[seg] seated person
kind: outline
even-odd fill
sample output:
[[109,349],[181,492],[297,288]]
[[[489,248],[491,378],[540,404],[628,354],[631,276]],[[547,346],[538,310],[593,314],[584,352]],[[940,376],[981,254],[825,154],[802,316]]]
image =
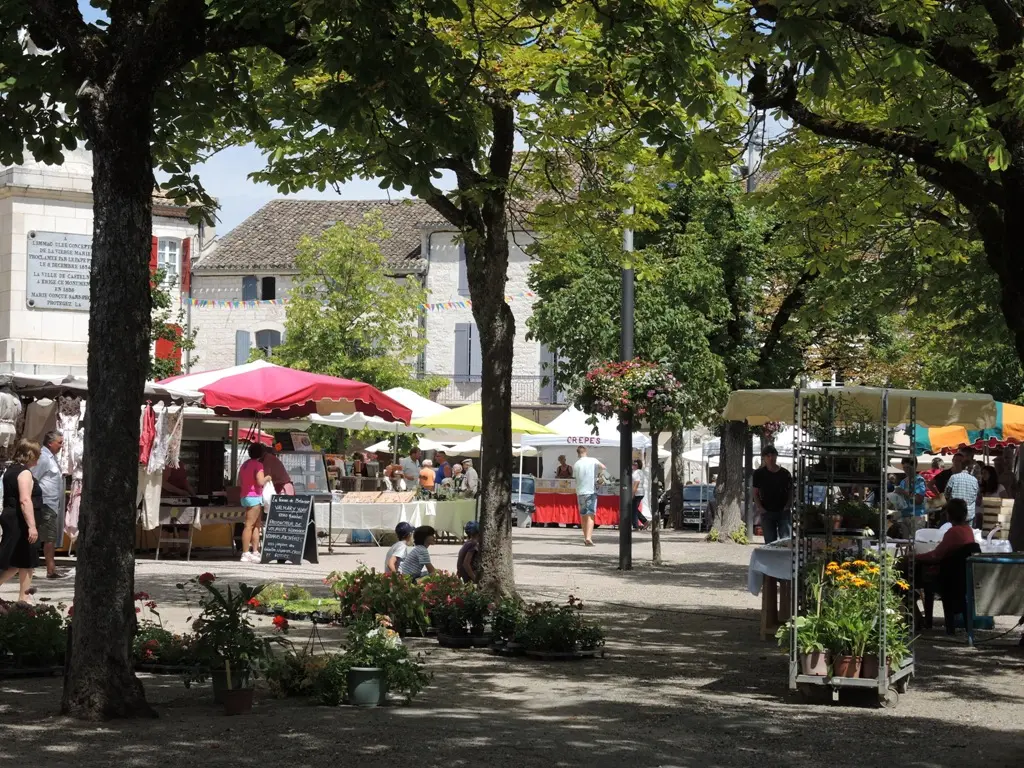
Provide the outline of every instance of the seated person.
[[413,535],[414,546],[406,554],[401,562],[400,569],[402,574],[410,577],[416,582],[423,574],[424,570],[429,574],[433,574],[435,569],[431,562],[428,548],[434,543],[436,532],[434,528],[429,526],[420,526],[415,529]]
[[189,498],[195,495],[193,490],[189,482],[186,469],[182,465],[177,468],[168,466],[163,470],[162,485],[161,491],[163,496]]
[[409,546],[413,544],[413,535],[415,530],[411,524],[403,521],[397,525],[395,531],[397,539],[396,543],[391,546],[386,554],[385,565],[385,573],[400,573],[400,565],[407,553]]
[[954,498],[949,501],[946,507],[947,514],[951,527],[946,531],[935,550],[915,556],[918,563],[937,563],[950,554],[969,544],[975,544],[974,530],[967,520],[968,511],[966,501]]
[[481,537],[479,524],[475,521],[468,521],[464,528],[467,539],[459,551],[457,559],[457,575],[465,582],[479,583],[481,574],[479,549]]

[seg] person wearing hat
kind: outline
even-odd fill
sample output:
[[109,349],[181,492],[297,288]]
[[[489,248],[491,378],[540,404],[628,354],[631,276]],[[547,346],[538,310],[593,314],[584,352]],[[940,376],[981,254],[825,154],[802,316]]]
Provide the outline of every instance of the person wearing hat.
[[464,528],[467,539],[459,551],[457,561],[457,575],[465,582],[479,583],[481,572],[479,562],[480,557],[479,546],[481,538],[479,524],[475,521],[468,521]]
[[397,539],[396,543],[391,546],[386,554],[385,563],[385,573],[400,573],[400,565],[407,552],[409,546],[412,542],[413,534],[415,529],[410,523],[402,521],[396,527],[395,532]]
[[755,509],[759,512],[765,543],[771,543],[781,538],[789,538],[791,534],[791,511],[793,488],[792,477],[788,470],[778,465],[778,453],[774,445],[766,445],[762,451],[762,464],[753,474],[753,498]]

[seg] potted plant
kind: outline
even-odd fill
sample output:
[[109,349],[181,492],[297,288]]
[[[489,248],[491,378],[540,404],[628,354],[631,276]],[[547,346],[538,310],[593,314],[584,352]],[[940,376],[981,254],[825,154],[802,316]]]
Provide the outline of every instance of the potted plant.
[[522,650],[521,644],[515,640],[521,629],[525,619],[524,603],[517,598],[509,597],[501,600],[495,607],[492,613],[491,620],[493,649],[500,652],[517,653]]
[[[193,624],[195,652],[197,663],[185,682],[204,680],[208,671],[213,681],[214,701],[224,705],[226,714],[239,714],[251,711],[253,691],[252,681],[268,658],[272,639],[258,636],[249,618],[250,600],[260,591],[260,587],[251,588],[241,583],[235,591],[230,586],[223,592],[216,584],[216,577],[211,573],[204,573],[189,582],[199,589],[200,615]],[[287,620],[278,616],[275,620],[275,629],[287,631]]]
[[439,644],[444,647],[460,648],[489,644],[489,639],[485,634],[485,626],[489,611],[489,599],[472,584],[464,584],[460,581],[457,587],[436,602],[430,609],[430,618],[432,626],[436,629]]
[[422,587],[407,577],[400,574],[378,573],[361,565],[354,571],[345,573],[333,572],[325,580],[340,601],[340,621],[346,624],[381,615],[389,617],[395,630],[401,635],[423,635],[427,626],[427,614],[422,598]]
[[595,623],[582,618],[583,602],[570,594],[566,605],[556,606],[553,602],[537,603],[527,608],[522,625],[516,637],[517,641],[522,643],[527,655],[544,659],[573,659],[596,655],[604,644],[603,630]]
[[807,616],[793,617],[776,631],[776,637],[780,646],[788,646],[791,632],[796,632],[797,640],[797,645],[802,674],[806,675],[823,677],[828,675],[828,656],[823,636],[824,632],[824,622],[820,616],[812,614]]
[[66,621],[61,611],[62,606],[38,605],[27,605],[23,603],[11,603],[0,600],[0,675],[51,675],[63,665],[67,643]]

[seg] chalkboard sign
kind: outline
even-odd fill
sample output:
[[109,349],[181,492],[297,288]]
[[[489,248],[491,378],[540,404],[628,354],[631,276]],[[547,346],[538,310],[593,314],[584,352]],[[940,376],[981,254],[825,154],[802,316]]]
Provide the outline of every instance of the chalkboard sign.
[[307,542],[311,542],[315,552],[315,524],[312,517],[313,507],[313,497],[308,495],[293,495],[273,495],[271,502],[261,544],[261,563],[277,561],[289,561],[295,564],[301,564],[303,558],[306,554]]

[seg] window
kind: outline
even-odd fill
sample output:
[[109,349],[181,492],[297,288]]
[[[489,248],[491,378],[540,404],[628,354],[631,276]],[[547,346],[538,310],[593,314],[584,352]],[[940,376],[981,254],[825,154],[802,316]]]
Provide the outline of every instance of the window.
[[276,299],[276,278],[272,276],[267,276],[262,278],[261,283],[261,294],[260,298],[263,300],[272,300]]
[[257,331],[255,335],[255,346],[262,351],[265,356],[269,356],[273,349],[281,344],[281,333],[276,330],[268,329]]
[[254,301],[259,299],[258,292],[258,282],[256,276],[245,276],[242,280],[242,301]]
[[459,245],[458,284],[458,296],[470,296],[470,292],[468,280],[467,262],[465,244],[463,243]]
[[181,262],[181,240],[174,238],[160,238],[158,242],[158,254],[157,267],[165,273],[165,285],[175,285],[178,281],[179,266]]
[[478,381],[482,373],[482,357],[478,331],[474,323],[457,323],[455,327],[454,376],[455,381]]
[[559,355],[542,343],[540,347],[540,363],[539,367],[540,383],[540,402],[544,404],[564,404],[566,400],[566,393],[559,372]]

